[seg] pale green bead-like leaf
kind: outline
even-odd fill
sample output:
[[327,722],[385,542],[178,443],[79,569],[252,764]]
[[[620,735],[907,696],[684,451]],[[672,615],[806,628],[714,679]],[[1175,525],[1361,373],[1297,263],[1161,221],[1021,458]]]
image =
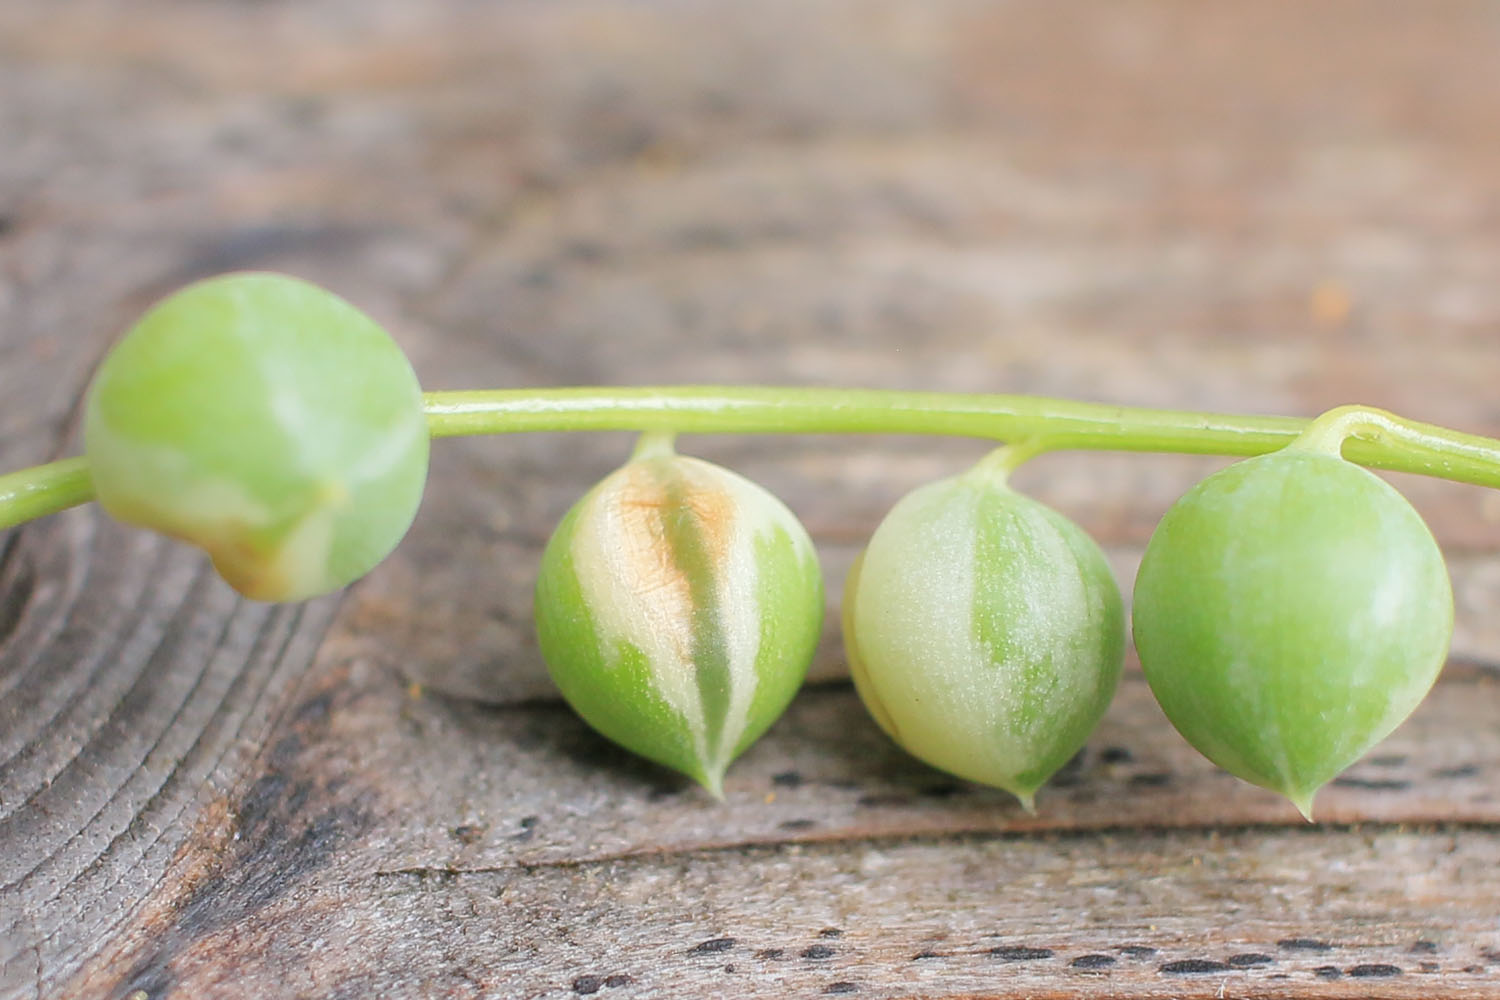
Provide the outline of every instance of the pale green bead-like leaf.
[[813,544],[793,514],[764,489],[730,471],[700,460],[646,449],[596,486],[567,515],[545,548],[534,604],[540,645],[552,675],[567,701],[600,733],[636,753],[691,776],[720,797],[725,768],[780,716],[803,680],[819,636],[823,608],[822,585]]
[[192,542],[208,551],[227,582],[252,599],[275,601],[297,600],[332,591],[360,577],[387,555],[409,528],[423,493],[427,468],[428,436],[420,386],[403,352],[377,324],[342,299],[300,279],[269,273],[237,273],[197,282],[157,304],[115,345],[95,376],[86,402],[85,435],[88,468],[99,502],[112,516]]
[[1374,474],[1335,455],[1295,448],[1235,463],[1198,484],[1171,508],[1150,539],[1137,577],[1133,615],[1135,641],[1148,682],[1174,727],[1210,760],[1239,777],[1285,795],[1309,818],[1316,791],[1375,745],[1412,712],[1434,682],[1446,656],[1454,619],[1451,589],[1440,550],[1420,516],[1398,492]]
[[849,575],[844,601],[844,638],[856,689],[883,730],[913,755],[949,773],[1011,791],[1030,810],[1036,790],[1082,746],[1112,698],[1124,655],[1124,616],[1118,588],[1098,546],[1070,520],[1007,487],[994,472],[983,468],[922,487],[901,500],[884,520]]

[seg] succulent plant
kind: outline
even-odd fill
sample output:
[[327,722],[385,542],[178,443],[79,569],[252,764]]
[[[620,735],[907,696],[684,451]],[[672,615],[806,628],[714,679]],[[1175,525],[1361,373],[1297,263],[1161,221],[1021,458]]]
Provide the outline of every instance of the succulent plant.
[[1287,796],[1309,819],[1316,791],[1381,740],[1412,712],[1438,676],[1450,642],[1453,614],[1451,587],[1439,548],[1419,515],[1399,493],[1377,476],[1335,455],[1295,447],[1236,463],[1201,482],[1171,508],[1150,540],[1135,584],[1134,637],[1150,687],[1174,726],[1204,755],[1233,774]]
[[1037,789],[1083,745],[1113,696],[1124,653],[1124,616],[1118,588],[1099,548],[1077,525],[1045,506],[1014,491],[987,462],[967,473],[924,486],[903,498],[885,518],[849,575],[844,602],[844,636],[854,681],[865,704],[886,733],[915,756],[946,772],[1011,791],[1029,811]]
[[727,469],[673,452],[668,439],[648,435],[630,461],[599,483],[568,512],[546,547],[536,590],[535,611],[540,645],[554,679],[565,698],[594,729],[633,752],[689,775],[720,798],[725,769],[781,715],[802,682],[819,637],[823,610],[822,582],[813,545],[795,516],[769,492]]
[[365,574],[397,545],[415,516],[425,486],[429,441],[420,386],[403,352],[377,323],[337,296],[302,280],[272,273],[236,273],[191,284],[154,306],[111,351],[94,377],[86,402],[85,435],[89,473],[99,502],[116,518],[189,541],[208,551],[221,575],[247,597],[271,601],[298,600],[335,590]]

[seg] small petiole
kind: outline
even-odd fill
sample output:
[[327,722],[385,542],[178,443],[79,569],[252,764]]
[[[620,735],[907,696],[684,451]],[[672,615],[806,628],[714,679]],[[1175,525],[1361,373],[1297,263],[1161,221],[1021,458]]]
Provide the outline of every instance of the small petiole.
[[676,433],[671,431],[649,430],[641,434],[632,451],[631,461],[671,456],[675,454],[675,445]]
[[[1468,478],[1467,470],[1490,467],[1500,456],[1497,441],[1407,419],[1378,408],[1352,404],[1334,408],[1314,418],[1290,446],[1348,458],[1361,464],[1487,485],[1497,485],[1489,478]],[[1400,455],[1402,460],[1399,466],[1382,459],[1389,455]]]
[[1051,450],[1047,442],[1039,438],[1028,438],[996,448],[979,460],[967,474],[998,485],[1006,483],[1013,472],[1027,461]]

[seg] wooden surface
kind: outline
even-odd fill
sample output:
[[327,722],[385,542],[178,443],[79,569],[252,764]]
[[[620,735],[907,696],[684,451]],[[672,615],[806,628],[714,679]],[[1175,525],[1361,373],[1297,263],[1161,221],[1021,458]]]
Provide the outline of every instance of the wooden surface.
[[[155,296],[197,276],[245,266],[285,269],[331,285],[390,324],[430,388],[687,381],[803,383],[1033,392],[1128,403],[1306,414],[1354,400],[1482,433],[1499,434],[1500,290],[1500,5],[1462,2],[1058,3],[1042,0],[466,3],[9,0],[0,7],[0,469],[73,452],[80,393],[106,344]],[[545,535],[569,504],[625,454],[624,435],[443,441],[422,513],[397,555],[346,595],[288,608],[239,602],[194,553],[79,509],[0,538],[0,998],[702,996],[1500,997],[1500,497],[1479,489],[1401,478],[1449,554],[1459,607],[1453,662],[1417,716],[1318,800],[1319,825],[1203,762],[1164,722],[1133,664],[1100,731],[1027,816],[1004,796],[927,771],[884,741],[847,686],[832,615],[811,683],[783,721],[730,772],[724,805],[591,735],[553,696],[530,631],[530,586]],[[895,498],[982,453],[974,441],[712,438],[683,443],[768,485],[803,517],[820,546],[834,609],[849,560]],[[1051,456],[1023,469],[1017,484],[1080,520],[1107,548],[1126,584],[1155,519],[1216,460],[1142,456]]]

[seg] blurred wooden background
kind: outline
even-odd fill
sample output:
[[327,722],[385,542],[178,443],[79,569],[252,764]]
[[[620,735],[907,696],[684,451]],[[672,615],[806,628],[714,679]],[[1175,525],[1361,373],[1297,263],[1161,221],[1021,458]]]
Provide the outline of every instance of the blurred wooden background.
[[[0,7],[0,469],[75,452],[78,399],[103,349],[154,297],[196,277],[239,267],[287,270],[334,287],[391,326],[431,388],[637,382],[758,382],[1034,392],[1134,404],[1305,414],[1353,400],[1478,432],[1500,434],[1500,4],[1475,2],[1056,3],[1039,0],[640,2],[8,0]],[[626,454],[624,435],[541,436],[440,442],[425,507],[397,555],[346,595],[288,608],[239,602],[194,552],[78,510],[0,537],[0,997],[689,997],[1500,996],[1500,497],[1480,489],[1400,478],[1449,554],[1459,606],[1453,662],[1415,719],[1319,798],[1320,825],[1212,768],[1170,731],[1133,664],[1098,735],[1027,816],[1003,795],[928,771],[885,742],[848,687],[834,625],[843,571],[884,511],[909,488],[964,467],[982,445],[902,439],[686,438],[683,446],[766,483],[807,521],[829,573],[830,623],[811,684],[782,722],[731,771],[724,805],[591,735],[553,696],[530,631],[530,589],[542,542],[567,505]],[[1024,470],[1017,483],[1080,521],[1106,545],[1126,586],[1155,519],[1216,461],[1152,456],[1049,456]]]

